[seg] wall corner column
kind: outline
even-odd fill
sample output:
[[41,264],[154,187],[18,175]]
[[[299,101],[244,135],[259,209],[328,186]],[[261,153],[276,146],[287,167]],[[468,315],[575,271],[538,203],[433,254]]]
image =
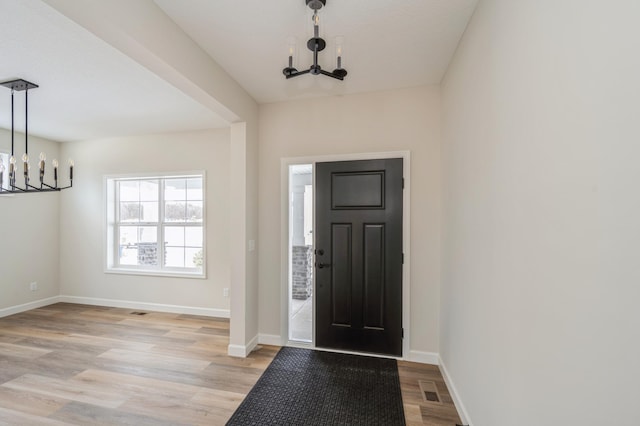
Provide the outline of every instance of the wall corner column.
[[228,352],[229,356],[245,357],[257,346],[258,326],[258,296],[257,257],[255,237],[257,233],[257,139],[246,122],[231,124],[230,159],[231,176],[229,213],[232,232],[230,236],[231,265],[230,338]]

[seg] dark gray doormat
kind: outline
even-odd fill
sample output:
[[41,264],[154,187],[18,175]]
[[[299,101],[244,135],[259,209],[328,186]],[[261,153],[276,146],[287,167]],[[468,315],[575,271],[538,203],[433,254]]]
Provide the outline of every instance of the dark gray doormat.
[[227,426],[266,425],[382,425],[388,426],[405,425],[403,406],[396,360],[283,347],[228,422]]

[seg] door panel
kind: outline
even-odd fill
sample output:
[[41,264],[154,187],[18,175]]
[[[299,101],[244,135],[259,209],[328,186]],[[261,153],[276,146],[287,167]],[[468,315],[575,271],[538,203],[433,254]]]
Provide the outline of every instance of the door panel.
[[332,191],[331,196],[333,209],[365,209],[384,208],[384,172],[379,172],[361,173],[355,172],[353,173],[338,173],[332,174]]
[[397,355],[402,354],[402,159],[386,159],[342,162],[316,163],[316,345],[322,347]]
[[352,238],[351,225],[347,224],[334,224],[332,227],[332,247],[331,251],[332,255],[331,270],[331,298],[333,302],[332,310],[333,314],[333,325],[344,325],[348,326],[351,322],[351,305],[352,283],[351,276],[352,255],[351,244]]
[[384,329],[384,289],[385,285],[384,262],[384,234],[385,228],[384,224],[364,224],[364,275],[363,279],[364,291],[364,327],[369,328],[373,328]]

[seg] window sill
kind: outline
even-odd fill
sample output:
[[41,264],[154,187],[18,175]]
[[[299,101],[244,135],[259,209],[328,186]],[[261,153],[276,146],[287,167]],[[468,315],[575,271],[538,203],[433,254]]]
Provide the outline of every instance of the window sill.
[[193,273],[183,272],[161,271],[141,270],[137,269],[117,268],[107,268],[104,272],[108,274],[126,275],[145,276],[173,278],[203,279],[206,279],[206,273]]

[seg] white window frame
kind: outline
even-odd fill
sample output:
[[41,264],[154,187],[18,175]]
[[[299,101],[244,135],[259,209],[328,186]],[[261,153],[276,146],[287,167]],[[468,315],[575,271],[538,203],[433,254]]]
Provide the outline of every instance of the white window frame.
[[[103,245],[105,252],[103,257],[105,261],[104,269],[105,273],[152,276],[176,277],[187,278],[206,279],[207,253],[206,249],[207,223],[206,206],[207,202],[206,185],[206,174],[204,170],[181,172],[133,174],[107,175],[103,177],[104,185],[104,228],[103,233],[105,240]],[[157,224],[144,222],[134,223],[138,226],[158,226],[157,244],[160,250],[160,259],[164,258],[164,228],[173,224],[164,222],[164,180],[175,178],[202,178],[203,186],[203,222],[179,222],[174,225],[184,226],[203,227],[202,249],[203,253],[203,263],[201,268],[163,267],[160,261],[157,265],[122,265],[118,264],[119,239],[116,239],[119,198],[116,193],[116,181],[129,180],[147,180],[160,179],[159,198],[159,215]]]

